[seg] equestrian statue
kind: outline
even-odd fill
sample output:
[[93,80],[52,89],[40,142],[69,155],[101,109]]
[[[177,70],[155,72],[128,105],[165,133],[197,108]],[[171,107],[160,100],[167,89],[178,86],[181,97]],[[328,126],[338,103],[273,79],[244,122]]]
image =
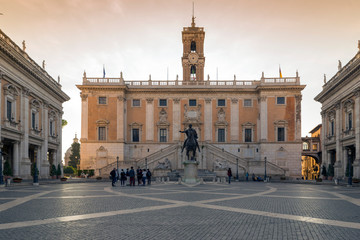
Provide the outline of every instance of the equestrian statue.
[[[186,147],[186,153],[188,160],[196,160],[195,155],[196,157],[196,149],[198,149],[200,153],[200,148],[197,140],[198,138],[196,130],[192,128],[192,124],[189,124],[189,128],[183,131],[178,131],[186,134],[187,138],[184,142],[181,153]],[[190,156],[189,152],[192,152],[191,158]]]

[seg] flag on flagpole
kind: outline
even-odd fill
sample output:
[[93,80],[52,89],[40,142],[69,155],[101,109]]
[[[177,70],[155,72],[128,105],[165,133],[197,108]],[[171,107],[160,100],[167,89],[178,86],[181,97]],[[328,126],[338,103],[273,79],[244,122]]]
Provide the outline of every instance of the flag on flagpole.
[[280,65],[279,66],[279,72],[280,78],[283,78]]
[[103,64],[103,78],[105,78],[106,73],[105,72],[105,68]]

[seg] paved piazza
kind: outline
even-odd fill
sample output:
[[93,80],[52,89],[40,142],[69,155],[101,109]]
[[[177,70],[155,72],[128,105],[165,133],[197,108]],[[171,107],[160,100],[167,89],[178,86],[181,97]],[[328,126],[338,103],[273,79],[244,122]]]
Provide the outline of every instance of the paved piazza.
[[112,187],[110,182],[94,182],[90,183],[41,185],[37,187],[29,186],[18,186],[0,189],[0,239],[360,239],[360,188],[348,188],[341,186],[246,182],[228,184],[211,183],[190,187],[173,183],[160,183],[142,187]]

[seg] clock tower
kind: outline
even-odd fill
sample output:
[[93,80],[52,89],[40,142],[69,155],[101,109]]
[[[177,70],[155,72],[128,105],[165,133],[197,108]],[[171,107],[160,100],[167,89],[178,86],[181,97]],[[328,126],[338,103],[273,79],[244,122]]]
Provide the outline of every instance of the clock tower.
[[204,40],[205,36],[204,27],[195,27],[195,18],[193,15],[192,20],[191,27],[184,27],[182,32],[183,52],[182,60],[183,72],[183,81],[185,82],[204,81],[204,67],[205,63],[204,50]]

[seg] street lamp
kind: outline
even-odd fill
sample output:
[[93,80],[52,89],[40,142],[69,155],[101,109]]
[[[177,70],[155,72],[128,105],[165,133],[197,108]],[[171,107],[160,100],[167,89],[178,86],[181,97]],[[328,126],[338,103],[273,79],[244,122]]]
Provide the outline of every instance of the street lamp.
[[352,182],[351,169],[351,150],[352,149],[348,148],[348,185],[351,186],[352,186]]
[[264,157],[265,165],[265,175],[264,173],[265,177],[264,175],[265,180],[264,178],[265,182],[267,178],[266,169],[267,157]]
[[147,157],[145,157],[145,168],[148,169],[147,162]]
[[2,151],[3,145],[1,141],[0,143],[0,185],[4,185],[3,176],[2,160]]
[[119,164],[119,156],[117,156],[117,170],[118,172]]

